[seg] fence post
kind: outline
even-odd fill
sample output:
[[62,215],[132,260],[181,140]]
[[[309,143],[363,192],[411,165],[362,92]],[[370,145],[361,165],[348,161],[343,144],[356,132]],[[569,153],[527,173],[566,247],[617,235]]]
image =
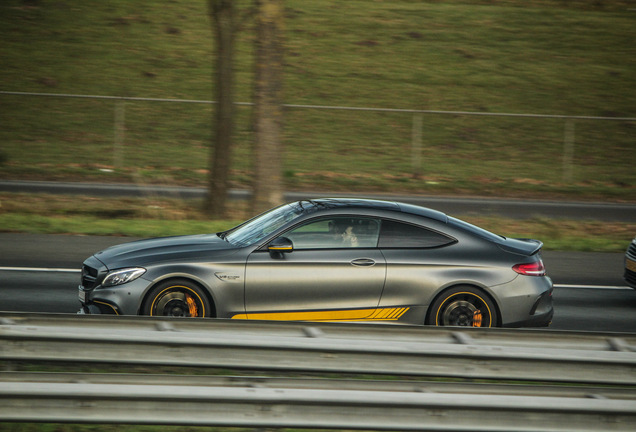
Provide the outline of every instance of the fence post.
[[565,119],[564,138],[563,163],[563,179],[564,183],[571,183],[573,180],[573,161],[574,153],[575,131],[575,127],[574,120],[570,119]]
[[122,100],[117,102],[115,106],[114,125],[114,134],[113,157],[113,164],[115,169],[122,167],[123,159],[123,146],[125,138],[125,101]]
[[413,117],[412,132],[412,175],[414,179],[420,179],[422,172],[422,113],[415,113]]

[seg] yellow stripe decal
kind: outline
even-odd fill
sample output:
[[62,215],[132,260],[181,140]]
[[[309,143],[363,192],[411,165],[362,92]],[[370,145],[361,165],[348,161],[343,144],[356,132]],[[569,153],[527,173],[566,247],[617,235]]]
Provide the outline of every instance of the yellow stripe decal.
[[300,312],[273,312],[261,313],[239,314],[232,316],[232,319],[240,319],[298,321],[393,321],[397,320],[411,308],[407,307],[400,308],[391,308],[369,309],[347,310],[314,311]]
[[393,309],[377,309],[373,315],[369,318],[372,319],[376,320],[378,319],[382,319],[387,315],[387,311],[391,311]]
[[391,317],[394,319],[398,319],[410,308],[402,308],[398,310],[394,316]]

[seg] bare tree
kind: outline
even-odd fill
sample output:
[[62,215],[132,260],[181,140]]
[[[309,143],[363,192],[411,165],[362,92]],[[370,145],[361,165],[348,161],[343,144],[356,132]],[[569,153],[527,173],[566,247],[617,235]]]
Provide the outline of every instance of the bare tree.
[[226,202],[229,185],[229,171],[231,160],[232,136],[234,117],[233,89],[234,81],[233,69],[235,25],[235,8],[233,0],[208,0],[209,13],[216,38],[216,106],[214,126],[214,141],[210,153],[210,168],[208,194],[205,203],[205,210],[210,216],[218,218],[226,216]]
[[255,134],[253,154],[253,164],[254,174],[253,181],[252,212],[259,213],[283,202],[282,179],[282,115],[283,46],[284,0],[255,0],[257,28],[255,55],[254,112]]

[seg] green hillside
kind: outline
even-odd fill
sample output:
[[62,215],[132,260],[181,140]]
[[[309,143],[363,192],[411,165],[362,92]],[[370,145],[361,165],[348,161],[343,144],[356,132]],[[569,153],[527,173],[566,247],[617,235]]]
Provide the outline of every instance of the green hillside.
[[[395,112],[287,107],[285,121],[285,182],[288,189],[464,194],[636,201],[636,122],[595,118],[636,118],[636,7],[631,1],[536,0],[532,1],[286,0],[285,104],[406,110]],[[0,91],[212,101],[213,97],[213,40],[205,0],[4,0],[0,5]],[[0,179],[52,179],[205,185],[213,105],[197,103],[49,97],[0,94]],[[251,101],[253,22],[245,17],[237,40],[236,95],[238,102]],[[250,180],[250,107],[238,108],[235,155],[231,162],[233,186],[246,187]],[[481,113],[513,113],[593,117],[584,119],[452,115],[433,113],[415,114],[409,110],[457,111]],[[244,11],[252,1],[242,0],[236,2]],[[416,144],[421,120],[421,150]]]

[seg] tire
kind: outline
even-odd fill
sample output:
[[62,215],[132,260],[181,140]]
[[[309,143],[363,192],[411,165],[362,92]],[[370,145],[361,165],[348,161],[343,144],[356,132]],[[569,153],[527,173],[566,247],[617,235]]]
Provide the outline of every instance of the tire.
[[483,292],[475,287],[467,286],[458,286],[447,290],[437,297],[430,307],[427,319],[427,324],[439,326],[458,326],[481,327],[495,327],[499,325],[499,320],[497,308],[489,297]]
[[190,281],[183,279],[174,279],[162,282],[155,286],[150,292],[143,306],[142,311],[143,315],[158,316],[189,317],[211,317],[212,309],[206,293],[199,286]]

